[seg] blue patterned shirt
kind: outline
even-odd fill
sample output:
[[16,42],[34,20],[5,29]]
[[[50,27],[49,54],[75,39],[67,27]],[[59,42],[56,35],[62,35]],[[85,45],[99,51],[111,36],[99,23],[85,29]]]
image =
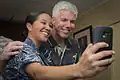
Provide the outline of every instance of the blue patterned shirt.
[[41,64],[42,65],[44,65],[44,62],[42,61],[40,53],[38,51],[38,49],[37,49],[32,41],[32,39],[31,41],[28,37],[25,41],[25,44],[22,50],[21,49],[19,55],[15,55],[14,57],[10,59],[4,70],[3,75],[5,79],[6,80],[30,80],[30,77],[26,74],[25,69],[26,66],[31,63],[37,62]]
[[81,51],[79,46],[77,42],[75,40],[71,39],[66,39],[65,42],[65,46],[66,46],[61,55],[58,55],[58,50],[57,52],[56,48],[58,45],[56,41],[51,37],[50,37],[48,41],[48,42],[45,43],[41,45],[39,49],[37,49],[32,41],[31,41],[28,37],[25,41],[26,44],[25,44],[23,49],[21,50],[19,55],[14,56],[8,63],[9,64],[5,67],[4,74],[5,80],[30,80],[30,77],[26,74],[25,69],[26,65],[31,63],[36,62],[40,63],[41,65],[52,66],[57,66],[68,65],[77,63],[78,60],[80,55],[81,55],[80,51]]

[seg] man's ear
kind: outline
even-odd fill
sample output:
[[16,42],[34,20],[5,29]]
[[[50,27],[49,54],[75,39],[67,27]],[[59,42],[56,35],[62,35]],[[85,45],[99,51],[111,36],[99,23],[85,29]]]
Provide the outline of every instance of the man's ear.
[[30,31],[32,30],[32,25],[30,23],[26,23],[26,26],[29,32]]

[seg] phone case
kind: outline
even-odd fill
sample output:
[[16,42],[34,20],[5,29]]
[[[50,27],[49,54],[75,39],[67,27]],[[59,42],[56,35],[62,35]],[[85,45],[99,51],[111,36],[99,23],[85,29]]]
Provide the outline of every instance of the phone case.
[[[97,43],[98,42],[104,42],[108,43],[109,46],[107,47],[102,48],[97,51],[98,52],[104,50],[112,50],[113,40],[113,29],[111,27],[105,26],[101,26],[99,27],[95,27],[93,30],[93,44]],[[109,57],[111,57],[110,55]]]

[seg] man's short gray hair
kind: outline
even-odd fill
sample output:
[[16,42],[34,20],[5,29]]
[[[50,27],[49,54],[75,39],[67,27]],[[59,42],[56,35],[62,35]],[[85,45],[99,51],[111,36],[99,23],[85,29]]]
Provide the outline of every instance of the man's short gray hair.
[[61,11],[60,10],[68,9],[72,11],[76,16],[77,19],[78,11],[75,5],[69,2],[65,1],[60,1],[53,7],[52,16],[54,16],[59,15],[57,14]]

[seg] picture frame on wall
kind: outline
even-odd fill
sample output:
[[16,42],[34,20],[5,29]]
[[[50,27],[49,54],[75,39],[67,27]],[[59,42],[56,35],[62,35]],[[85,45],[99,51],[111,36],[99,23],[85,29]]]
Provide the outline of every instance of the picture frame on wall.
[[83,52],[86,48],[89,43],[92,43],[92,25],[89,25],[89,26],[82,29],[78,31],[73,34],[73,38],[75,38],[77,40],[82,51]]

